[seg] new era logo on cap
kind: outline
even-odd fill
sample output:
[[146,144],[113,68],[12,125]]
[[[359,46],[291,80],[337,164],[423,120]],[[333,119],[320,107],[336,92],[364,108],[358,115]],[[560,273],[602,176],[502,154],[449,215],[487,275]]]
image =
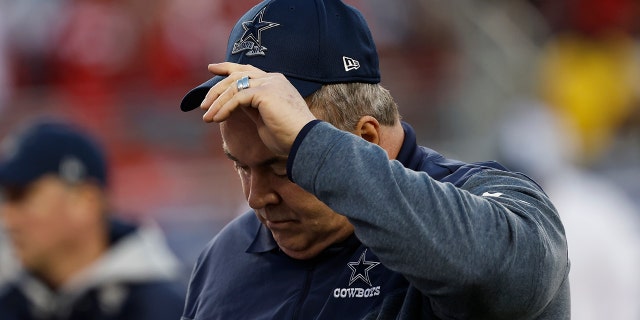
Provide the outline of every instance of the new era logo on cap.
[[69,183],[76,183],[81,181],[85,178],[86,172],[86,168],[83,162],[74,155],[65,156],[61,159],[58,171],[59,176],[64,180]]
[[356,60],[355,59],[344,56],[343,57],[343,62],[345,70],[346,71],[355,70],[359,69],[360,65],[360,63]]

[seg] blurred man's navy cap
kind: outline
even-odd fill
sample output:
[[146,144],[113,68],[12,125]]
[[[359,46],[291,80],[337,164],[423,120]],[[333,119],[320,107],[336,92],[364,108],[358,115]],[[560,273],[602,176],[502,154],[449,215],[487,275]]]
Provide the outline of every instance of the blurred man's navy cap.
[[2,141],[0,152],[0,185],[7,186],[24,187],[46,174],[55,174],[65,181],[73,183],[75,182],[92,181],[105,188],[107,182],[107,174],[106,161],[103,151],[99,145],[83,131],[71,125],[59,121],[47,120],[38,120]]
[[[380,83],[379,63],[376,48],[366,22],[360,12],[338,0],[265,0],[247,12],[238,21],[230,34],[227,47],[226,61],[244,64],[249,64],[268,72],[278,72],[284,74],[304,98],[308,96],[319,89],[323,84],[356,82],[373,83]],[[190,91],[181,101],[181,110],[188,111],[199,107],[209,89],[225,77],[216,76]]]

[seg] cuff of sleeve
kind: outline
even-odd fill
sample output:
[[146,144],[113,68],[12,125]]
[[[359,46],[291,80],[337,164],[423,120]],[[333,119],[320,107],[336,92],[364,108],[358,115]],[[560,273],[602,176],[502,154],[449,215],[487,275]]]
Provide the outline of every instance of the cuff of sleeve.
[[323,121],[316,119],[307,123],[298,134],[291,148],[287,161],[287,166],[286,170],[288,179],[293,182],[292,172],[294,160],[295,160],[295,156],[302,142],[312,128],[316,125]]

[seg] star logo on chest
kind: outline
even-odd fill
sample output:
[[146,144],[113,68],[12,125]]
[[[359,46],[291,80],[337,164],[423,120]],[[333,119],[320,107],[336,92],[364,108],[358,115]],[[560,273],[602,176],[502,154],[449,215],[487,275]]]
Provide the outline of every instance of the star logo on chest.
[[357,262],[349,262],[347,265],[352,271],[350,279],[349,284],[350,285],[358,279],[362,280],[362,281],[371,286],[371,283],[369,277],[369,271],[375,267],[380,264],[380,262],[368,261],[366,259],[366,254],[367,250],[365,249],[359,258]]
[[263,17],[266,7],[265,7],[256,14],[251,20],[242,22],[242,27],[244,32],[238,41],[235,42],[233,47],[232,54],[247,50],[246,56],[266,55],[265,54],[266,47],[262,46],[262,40],[261,36],[263,31],[274,27],[279,26],[279,24],[274,22],[264,21]]

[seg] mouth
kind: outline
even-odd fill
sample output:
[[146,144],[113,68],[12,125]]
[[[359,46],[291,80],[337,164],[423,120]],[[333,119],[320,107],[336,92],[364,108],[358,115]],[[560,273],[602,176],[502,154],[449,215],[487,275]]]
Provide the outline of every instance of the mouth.
[[274,230],[286,228],[295,223],[295,221],[293,220],[278,220],[276,221],[266,220],[265,223],[268,228],[272,230]]
[[290,213],[285,212],[281,212],[274,210],[260,210],[256,212],[260,220],[261,220],[266,227],[274,231],[281,229],[291,228],[292,225],[298,222],[298,221],[294,219]]

